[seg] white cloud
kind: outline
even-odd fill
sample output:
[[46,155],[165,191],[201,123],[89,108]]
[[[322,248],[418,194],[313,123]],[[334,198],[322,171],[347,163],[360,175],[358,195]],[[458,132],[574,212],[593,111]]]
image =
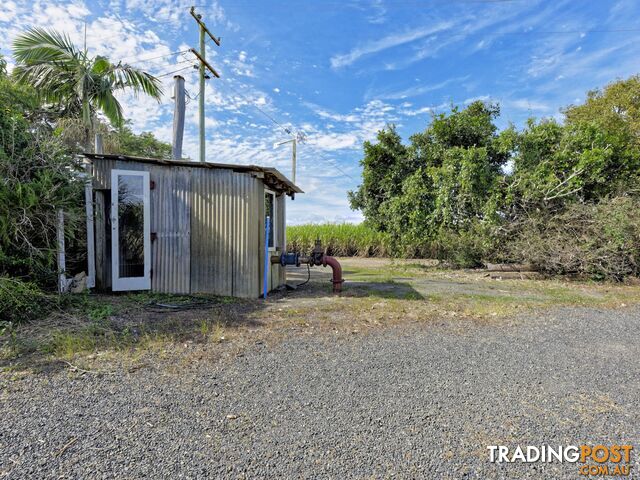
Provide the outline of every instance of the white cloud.
[[[190,8],[193,3],[189,0],[120,0],[122,1],[113,0],[110,5],[113,10],[131,12],[136,11],[141,12],[147,20],[177,29],[183,26],[185,22],[194,22],[189,13]],[[237,30],[236,26],[226,18],[226,14],[218,1],[214,0],[205,5],[200,5],[196,8],[196,12],[203,15],[203,21],[210,27],[214,26],[219,28],[223,27],[229,30]]]
[[318,105],[311,102],[303,102],[303,104],[313,111],[315,115],[319,117],[324,119],[328,119],[339,122],[349,122],[351,123],[356,122],[360,119],[359,115],[355,113],[345,114],[340,114],[332,112]]
[[371,98],[391,100],[399,100],[417,96],[430,92],[442,89],[443,88],[452,84],[461,83],[470,78],[467,76],[463,76],[461,77],[450,78],[434,84],[417,85],[397,91],[384,91],[377,93],[368,92],[365,94],[365,98]]
[[369,12],[367,19],[369,23],[376,24],[380,24],[385,23],[386,19],[387,9],[384,4],[384,0],[373,0],[371,4],[365,7]]
[[547,112],[551,110],[551,108],[548,104],[544,102],[531,99],[515,99],[511,100],[508,100],[505,102],[506,106],[516,109],[530,111]]
[[463,103],[464,105],[468,105],[476,101],[487,102],[494,100],[490,95],[480,95],[472,97],[471,97],[464,100]]
[[[569,0],[560,0],[543,6],[540,1],[533,0],[516,5],[496,3],[483,9],[483,15],[471,14],[447,15],[445,20],[430,19],[431,24],[442,25],[442,29],[436,28],[432,31],[422,30],[426,34],[410,38],[405,43],[415,42],[408,54],[396,56],[393,61],[381,62],[373,69],[397,70],[403,69],[423,60],[436,57],[454,45],[457,45],[456,55],[470,55],[482,49],[486,49],[498,39],[513,33],[520,34],[535,27],[549,25],[556,17],[559,9],[569,4]],[[332,57],[332,65],[335,69],[344,63],[350,64],[365,54],[379,52],[389,47],[373,48],[371,52],[366,49],[367,46],[375,47],[380,45],[373,41],[363,47],[357,48],[346,54]],[[478,42],[466,42],[471,36],[484,35]],[[403,40],[402,35],[386,37],[377,42],[384,42],[387,38]],[[392,41],[390,46],[395,46]]]
[[438,32],[446,30],[454,24],[449,21],[443,21],[432,27],[422,27],[407,31],[386,36],[380,39],[374,40],[353,49],[348,53],[333,56],[330,61],[333,68],[338,68],[347,66],[352,64],[364,56],[375,53],[415,41]]
[[3,2],[0,6],[0,21],[5,22],[9,22],[13,20],[16,16],[18,12],[18,8],[15,2],[11,0]]
[[402,114],[409,116],[416,116],[434,112],[436,108],[430,106],[426,106],[424,107],[413,110],[408,109],[408,108],[401,111]]
[[231,56],[224,57],[222,61],[224,65],[228,66],[235,75],[240,76],[251,77],[255,77],[254,69],[253,64],[257,58],[255,57],[249,58],[247,52],[241,50],[235,57]]
[[313,144],[323,150],[339,150],[347,148],[353,148],[358,143],[358,136],[352,133],[343,133],[339,134],[335,133],[327,133],[323,134],[317,134],[312,137]]

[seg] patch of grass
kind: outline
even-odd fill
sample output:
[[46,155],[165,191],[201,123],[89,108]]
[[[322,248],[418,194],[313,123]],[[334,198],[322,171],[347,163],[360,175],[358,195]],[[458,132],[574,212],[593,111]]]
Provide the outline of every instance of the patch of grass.
[[54,333],[51,341],[41,346],[41,351],[51,354],[59,358],[70,360],[79,352],[86,352],[95,350],[97,343],[95,337],[88,332],[69,332],[62,331]]
[[340,260],[343,264],[343,276],[350,281],[363,281],[380,283],[383,282],[390,283],[399,279],[408,280],[416,278],[423,278],[439,270],[436,263],[421,263],[409,262],[401,260],[379,259],[374,261],[378,264],[374,266],[367,266],[356,260],[346,258]]
[[88,317],[93,321],[100,321],[106,319],[114,314],[114,309],[113,305],[109,304],[99,304],[89,309],[88,313]]
[[[571,306],[586,307],[609,307],[640,302],[640,290],[617,285],[605,285],[594,283],[562,283],[551,280],[543,280],[527,281],[516,280],[508,282],[501,282],[499,291],[487,291],[487,293],[475,293],[429,294],[424,298],[427,302],[445,309],[460,312],[468,316],[484,317],[489,316],[509,316],[524,310]],[[479,284],[486,288],[494,285]]]
[[21,355],[25,355],[38,351],[39,345],[38,341],[36,339],[26,336],[19,335],[19,328],[15,328],[8,332],[6,330],[2,336],[3,341],[0,345],[0,360],[6,360],[14,358]]
[[409,291],[411,292],[406,292],[404,295],[404,299],[407,300],[420,300],[424,298],[419,294],[420,293],[413,291]]
[[210,341],[214,343],[220,343],[228,339],[228,337],[224,323],[219,320],[214,321],[207,319],[201,319],[198,324],[199,328],[199,333],[203,341],[206,343]]
[[205,340],[208,337],[210,329],[210,324],[209,320],[205,319],[201,319],[199,327],[200,333]]
[[53,332],[49,338],[38,344],[37,349],[40,353],[59,359],[70,360],[79,354],[85,354],[108,351],[116,352],[129,351],[144,349],[159,341],[176,341],[177,339],[160,331],[140,325],[125,326],[121,328],[107,322],[98,323],[92,322],[82,327],[74,329],[61,329]]
[[[10,360],[36,353],[46,358],[70,360],[76,355],[100,352],[134,352],[149,349],[158,349],[170,343],[212,341],[218,343],[229,338],[222,321],[201,316],[197,312],[204,312],[208,309],[234,303],[238,300],[228,297],[171,295],[162,294],[137,293],[126,295],[70,295],[64,312],[58,312],[45,319],[18,326],[6,324],[0,338],[0,360]],[[159,308],[161,303],[177,305],[179,309]]]
[[216,322],[216,323],[211,336],[212,336],[214,342],[217,343],[223,342],[227,340],[228,339],[225,332],[226,332],[225,327],[220,321]]

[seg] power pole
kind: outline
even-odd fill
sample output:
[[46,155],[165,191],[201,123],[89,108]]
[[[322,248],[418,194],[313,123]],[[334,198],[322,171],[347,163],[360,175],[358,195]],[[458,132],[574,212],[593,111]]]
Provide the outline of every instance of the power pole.
[[175,83],[174,88],[174,108],[173,131],[172,154],[172,159],[179,160],[182,158],[182,149],[184,129],[185,109],[185,81],[183,77],[179,75],[175,75],[174,78]]
[[297,153],[297,137],[292,137],[291,139],[280,142],[274,144],[274,148],[288,143],[292,143],[292,176],[291,180],[295,185],[296,177]]
[[191,15],[195,19],[199,26],[199,53],[192,49],[191,50],[198,58],[200,61],[199,75],[200,79],[199,98],[199,139],[200,153],[199,158],[201,163],[206,161],[205,150],[205,90],[205,77],[205,66],[213,73],[215,77],[219,78],[219,75],[206,61],[205,33],[212,39],[217,46],[220,46],[220,39],[215,37],[207,28],[202,19],[202,15],[195,13],[195,7],[192,6],[190,10]]
[[297,140],[298,139],[294,138],[292,144],[292,181],[295,185],[296,179],[296,175],[297,153]]

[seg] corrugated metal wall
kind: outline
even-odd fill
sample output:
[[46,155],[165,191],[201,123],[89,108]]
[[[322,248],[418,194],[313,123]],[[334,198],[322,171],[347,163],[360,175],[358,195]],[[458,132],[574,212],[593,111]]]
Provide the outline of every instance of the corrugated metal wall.
[[222,295],[246,297],[256,297],[259,292],[258,240],[260,193],[263,184],[250,174],[223,170],[193,168],[192,173],[192,248],[191,252],[192,292],[210,292]]
[[[110,173],[112,169],[148,171],[155,187],[151,192],[151,230],[158,237],[152,243],[152,290],[175,293],[207,293],[244,297],[256,297],[261,295],[264,263],[264,183],[250,173],[241,173],[230,170],[156,165],[139,162],[101,159],[94,161],[94,189],[110,189]],[[277,196],[277,243],[280,253],[284,247],[286,221],[285,194]],[[285,283],[285,270],[278,265],[270,267],[269,290]]]
[[155,182],[155,187],[151,192],[151,231],[156,233],[156,238],[152,243],[152,291],[172,293],[190,293],[191,276],[190,272],[191,226],[191,188],[190,169],[183,167],[174,167],[170,168],[154,166],[150,168],[150,179]]
[[155,187],[150,192],[150,229],[155,238],[151,244],[151,262],[152,266],[151,287],[153,291],[169,293],[189,293],[191,280],[190,275],[190,248],[191,240],[190,230],[191,194],[190,167],[171,167],[126,161],[99,160],[94,162],[94,189],[111,189],[111,169],[117,169],[149,172],[151,181],[155,182]]

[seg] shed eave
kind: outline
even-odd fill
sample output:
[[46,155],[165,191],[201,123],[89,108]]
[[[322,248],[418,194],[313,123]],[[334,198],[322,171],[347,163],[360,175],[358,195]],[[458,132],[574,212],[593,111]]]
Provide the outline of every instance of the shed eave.
[[107,154],[85,153],[83,155],[90,160],[99,160],[103,159],[115,161],[125,161],[147,163],[168,166],[178,166],[195,168],[228,169],[239,172],[254,172],[263,174],[266,177],[270,176],[275,177],[272,179],[264,178],[275,187],[285,192],[289,195],[297,193],[304,193],[302,189],[289,180],[285,175],[275,168],[254,165],[236,164],[205,162],[198,162],[183,160],[171,160],[115,154]]

